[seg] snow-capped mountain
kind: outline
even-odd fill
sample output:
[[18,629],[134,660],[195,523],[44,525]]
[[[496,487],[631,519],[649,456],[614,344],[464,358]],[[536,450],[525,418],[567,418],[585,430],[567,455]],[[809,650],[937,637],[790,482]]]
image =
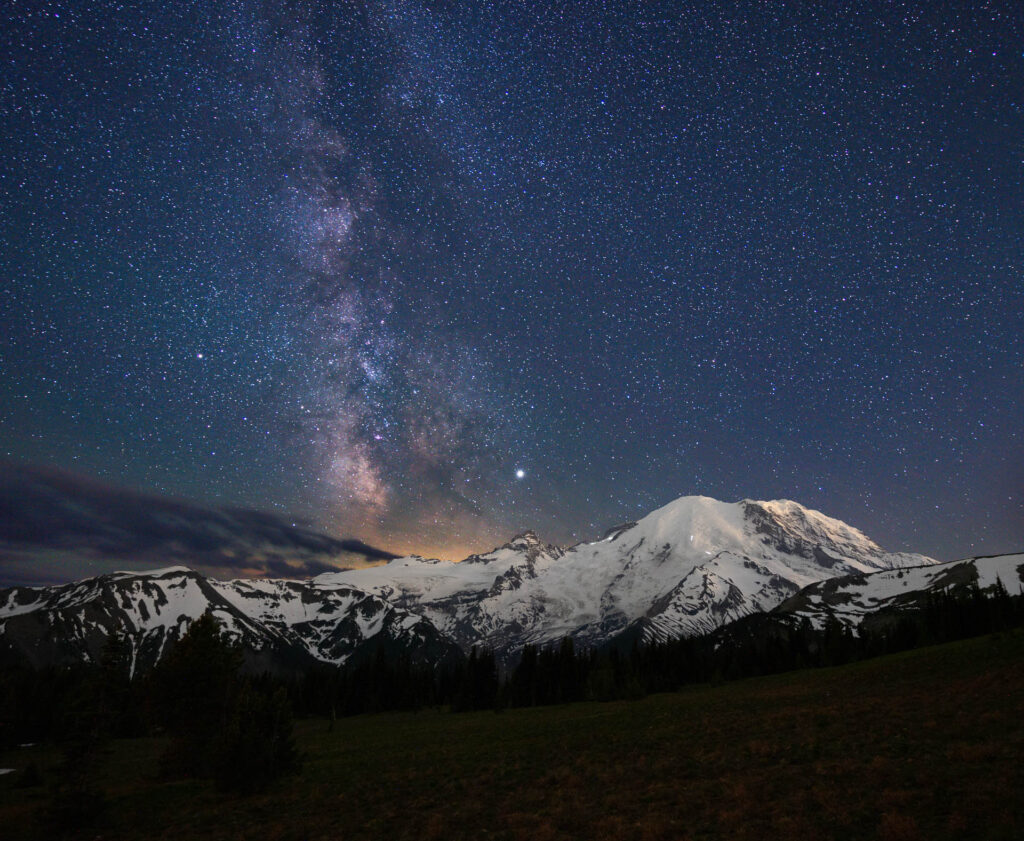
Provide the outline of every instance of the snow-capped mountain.
[[942,564],[882,571],[826,580],[809,586],[778,606],[775,611],[781,615],[808,619],[819,629],[830,615],[850,627],[856,627],[868,616],[920,607],[929,593],[948,589],[975,585],[983,591],[992,589],[999,580],[1011,595],[1017,595],[1024,584],[1024,553],[962,559]]
[[465,649],[484,644],[502,655],[512,654],[526,644],[541,644],[569,636],[588,644],[601,643],[632,627],[647,642],[706,632],[751,612],[768,610],[811,583],[838,576],[937,563],[921,555],[887,553],[853,527],[790,501],[724,503],[707,497],[683,497],[635,522],[610,530],[602,540],[564,550],[544,545],[530,531],[495,551],[456,563],[405,557],[375,568],[323,574],[312,580],[316,586],[345,584],[376,594],[396,605],[425,617]]
[[318,661],[339,664],[379,646],[408,652],[414,659],[432,660],[482,644],[509,660],[526,644],[543,644],[570,636],[584,644],[599,644],[627,631],[644,640],[662,640],[709,631],[752,612],[770,610],[805,587],[830,578],[936,564],[925,556],[887,553],[853,527],[789,501],[724,503],[705,497],[683,497],[637,521],[612,529],[601,540],[564,549],[544,544],[530,531],[493,551],[456,563],[407,556],[373,568],[325,573],[305,582],[282,580],[213,581],[180,567],[149,573],[118,573],[59,587],[0,590],[0,649],[37,664],[96,658],[108,633],[127,633],[141,667],[149,666],[195,617],[210,609],[248,652],[253,666]]

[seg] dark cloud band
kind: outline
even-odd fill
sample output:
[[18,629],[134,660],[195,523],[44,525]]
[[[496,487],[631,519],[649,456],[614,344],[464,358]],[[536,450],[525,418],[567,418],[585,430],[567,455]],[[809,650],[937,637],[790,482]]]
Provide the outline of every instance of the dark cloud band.
[[64,568],[71,579],[84,559],[105,566],[164,566],[177,563],[198,567],[217,575],[306,577],[357,565],[392,560],[396,555],[357,539],[332,537],[273,513],[242,508],[210,507],[116,487],[59,469],[7,462],[1,464],[0,500],[0,581],[26,578],[25,569],[15,574],[9,566],[30,564],[37,580],[54,580]]

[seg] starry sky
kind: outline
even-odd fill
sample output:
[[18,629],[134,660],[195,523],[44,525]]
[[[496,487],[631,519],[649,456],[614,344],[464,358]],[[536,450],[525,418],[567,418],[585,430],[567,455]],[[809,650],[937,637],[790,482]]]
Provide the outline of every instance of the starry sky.
[[683,495],[793,499],[855,525],[890,550],[916,550],[943,559],[1024,549],[1024,7],[1018,2],[414,2],[25,2],[9,0],[0,11],[0,454],[9,475],[37,469],[189,505],[252,509],[370,547],[458,559],[530,527],[551,543],[589,539]]

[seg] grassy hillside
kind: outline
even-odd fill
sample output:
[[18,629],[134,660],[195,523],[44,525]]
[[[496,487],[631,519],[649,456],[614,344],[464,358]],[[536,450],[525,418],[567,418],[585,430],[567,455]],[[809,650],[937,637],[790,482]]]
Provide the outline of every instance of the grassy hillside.
[[[298,723],[297,734],[306,759],[303,771],[258,798],[230,799],[215,794],[210,783],[155,781],[159,739],[116,741],[97,780],[110,801],[110,819],[103,838],[304,839],[736,839],[1012,839],[1024,836],[1024,634],[1018,632],[914,651],[836,669],[807,671],[651,697],[644,700],[456,715],[438,712],[386,715]],[[16,788],[18,773],[0,777],[0,826],[6,839],[44,837],[33,816],[47,798],[46,787]],[[26,748],[0,756],[0,767],[21,767],[33,759],[44,771],[56,754],[44,748]]]

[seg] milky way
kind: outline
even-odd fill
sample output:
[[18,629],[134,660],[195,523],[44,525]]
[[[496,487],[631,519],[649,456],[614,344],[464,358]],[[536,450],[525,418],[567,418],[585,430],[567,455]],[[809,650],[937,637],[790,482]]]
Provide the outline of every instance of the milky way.
[[231,3],[8,3],[1,15],[3,135],[0,456],[148,493],[264,510],[387,549],[462,558],[528,527],[559,543],[591,537],[682,495],[794,499],[852,523],[888,547],[948,557],[1019,549],[1024,536],[1024,266],[1023,21],[1019,3],[834,5],[625,3]]
[[[378,183],[392,175],[377,156],[382,138],[349,137],[323,114],[338,92],[328,79],[308,25],[288,19],[275,32],[265,24],[252,29],[243,61],[254,89],[250,96],[271,107],[261,121],[263,156],[275,162],[276,189],[270,194],[276,245],[260,273],[275,277],[274,292],[289,310],[280,327],[278,355],[290,355],[290,375],[278,398],[299,403],[295,445],[308,451],[302,470],[317,506],[316,517],[332,528],[418,549],[451,552],[477,538],[492,539],[502,501],[497,477],[522,419],[517,401],[504,394],[491,375],[491,360],[451,330],[443,294],[450,266],[433,267],[428,258],[435,234],[417,230],[415,215],[430,208],[392,209],[405,195],[392,196]],[[399,131],[404,155],[416,162],[425,151]],[[373,16],[361,20],[373,30],[384,25]],[[387,100],[386,83],[382,78],[377,96]]]

